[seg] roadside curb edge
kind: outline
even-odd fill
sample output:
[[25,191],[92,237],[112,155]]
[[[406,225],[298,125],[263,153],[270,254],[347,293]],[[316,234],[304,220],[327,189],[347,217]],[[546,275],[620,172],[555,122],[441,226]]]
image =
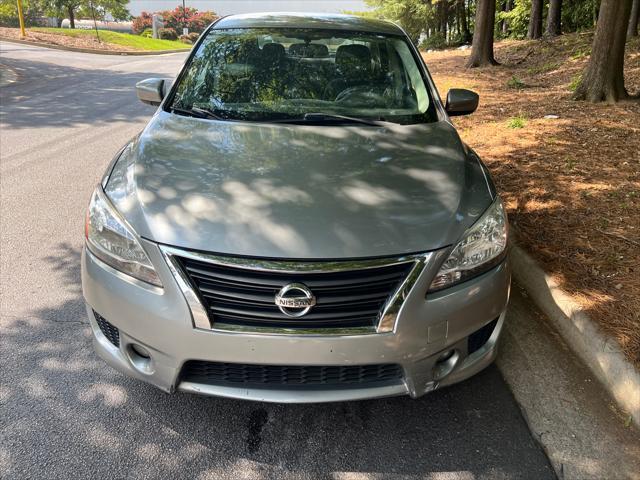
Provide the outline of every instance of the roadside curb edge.
[[543,271],[532,257],[517,245],[513,245],[510,252],[510,261],[514,278],[526,291],[534,302],[545,314],[564,340],[600,381],[621,409],[630,415],[636,426],[640,427],[640,374],[626,358],[614,339],[606,336],[591,318],[583,310],[571,296],[562,290],[554,279]]
[[136,56],[159,55],[174,53],[185,53],[191,51],[188,48],[182,49],[151,51],[116,51],[92,49],[87,48],[71,47],[40,42],[36,42],[11,38],[3,36],[0,36],[0,41],[5,41],[11,43],[61,50],[102,55],[129,56]]

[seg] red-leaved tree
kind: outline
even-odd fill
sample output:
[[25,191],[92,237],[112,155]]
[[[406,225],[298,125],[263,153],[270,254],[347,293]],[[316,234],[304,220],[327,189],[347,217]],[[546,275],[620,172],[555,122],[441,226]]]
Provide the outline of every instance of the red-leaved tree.
[[[185,7],[180,6],[172,10],[158,12],[163,18],[164,27],[173,29],[177,32],[182,32],[182,28],[186,27],[191,32],[201,33],[213,22],[218,18],[215,12],[209,11],[198,12],[197,8]],[[140,15],[134,19],[132,28],[134,33],[139,34],[146,29],[152,28],[152,14],[142,11]]]
[[133,33],[137,34],[141,34],[145,29],[152,29],[152,14],[143,11],[139,16],[134,18],[132,24],[132,29]]

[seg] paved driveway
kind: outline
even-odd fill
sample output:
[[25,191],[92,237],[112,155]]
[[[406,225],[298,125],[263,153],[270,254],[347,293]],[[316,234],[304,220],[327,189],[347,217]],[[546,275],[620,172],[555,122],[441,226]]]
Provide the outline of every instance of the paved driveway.
[[99,56],[0,43],[1,61],[18,71],[19,82],[0,88],[1,270],[1,421],[0,468],[3,478],[212,478],[451,479],[554,478],[547,459],[531,435],[510,392],[495,366],[463,384],[415,400],[404,398],[313,406],[259,404],[178,394],[171,396],[119,374],[102,363],[92,352],[80,288],[79,262],[85,208],[92,190],[117,148],[142,128],[154,110],[136,101],[133,84],[148,76],[175,75],[185,54],[144,57]]

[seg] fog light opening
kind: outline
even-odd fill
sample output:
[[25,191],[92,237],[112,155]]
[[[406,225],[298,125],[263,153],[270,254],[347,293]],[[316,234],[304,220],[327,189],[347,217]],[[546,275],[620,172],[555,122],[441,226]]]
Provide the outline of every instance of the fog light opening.
[[148,375],[154,373],[153,361],[151,354],[148,349],[140,345],[131,343],[127,347],[127,351],[128,357],[133,367],[140,372]]
[[442,353],[438,358],[433,368],[433,378],[435,381],[439,381],[443,379],[447,376],[453,371],[459,360],[460,356],[459,352],[453,348]]
[[131,344],[131,348],[136,355],[145,359],[150,359],[151,356],[147,349],[143,347],[136,344]]

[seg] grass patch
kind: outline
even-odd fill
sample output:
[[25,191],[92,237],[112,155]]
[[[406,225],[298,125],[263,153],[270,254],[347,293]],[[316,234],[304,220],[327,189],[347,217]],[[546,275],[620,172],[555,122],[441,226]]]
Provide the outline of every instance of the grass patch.
[[[105,30],[99,30],[100,40],[106,43],[118,45],[127,47],[133,50],[149,50],[154,51],[180,49],[188,49],[192,46],[179,41],[155,39],[142,37],[143,36]],[[96,38],[96,30],[50,28],[38,27],[30,29],[37,32],[80,38],[78,37],[87,37]]]
[[590,55],[591,53],[591,47],[589,46],[581,46],[576,49],[571,53],[570,58],[573,60],[578,60],[586,57]]
[[507,123],[507,127],[511,129],[521,129],[525,127],[527,122],[525,117],[521,114],[518,115],[518,116],[510,118]]
[[569,91],[575,92],[577,89],[582,79],[582,73],[575,75],[572,79],[568,87]]
[[514,89],[522,89],[526,87],[526,84],[520,80],[520,79],[515,76],[512,76],[507,82],[507,87]]
[[527,68],[527,73],[533,75],[545,73],[555,70],[561,66],[561,63],[555,62],[547,62],[542,65],[534,67]]

